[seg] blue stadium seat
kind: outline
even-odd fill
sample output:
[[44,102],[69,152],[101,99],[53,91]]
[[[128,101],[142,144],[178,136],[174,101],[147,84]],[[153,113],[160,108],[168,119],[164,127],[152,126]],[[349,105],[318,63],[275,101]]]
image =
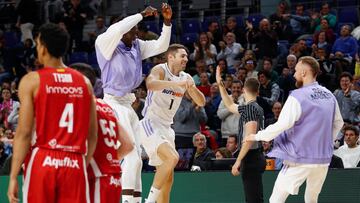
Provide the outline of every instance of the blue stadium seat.
[[170,43],[176,43],[177,41],[176,34],[171,33],[173,34],[171,34]]
[[142,65],[142,71],[143,75],[147,76],[150,72],[152,68],[154,65],[153,63],[147,62],[143,62]]
[[[174,34],[178,33],[177,32],[177,21],[175,20],[171,20],[171,26],[172,24],[171,32]],[[159,23],[159,34],[161,34],[163,23],[164,23],[163,20],[160,20]]]
[[357,7],[349,7],[347,8],[343,8],[338,11],[338,22],[341,23],[350,23],[348,22],[355,24],[353,25],[358,25],[359,23],[359,12]]
[[193,47],[193,43],[197,41],[198,37],[198,34],[196,33],[184,33],[181,37],[181,43],[185,45]]
[[246,19],[251,22],[252,22],[253,26],[255,27],[259,27],[259,24],[262,19],[266,17],[261,14],[252,14]]
[[75,52],[71,54],[70,57],[69,63],[71,63],[69,64],[81,62],[84,63],[88,63],[88,53],[86,52]]
[[91,52],[93,53],[88,54],[88,62],[93,68],[98,66],[97,58],[96,56],[96,52]]
[[145,26],[148,30],[158,34],[160,34],[160,32],[159,27],[156,21],[144,21],[142,22],[146,25]]
[[210,16],[208,17],[204,17],[204,19],[202,23],[201,22],[201,26],[203,31],[207,31],[208,30],[208,26],[211,21],[217,21],[219,24],[220,26],[220,23],[216,17],[214,16]]
[[18,36],[16,32],[4,32],[3,36],[5,41],[5,47],[12,48],[16,47],[20,42],[20,38]]
[[246,24],[245,25],[244,17],[242,16],[235,16],[237,24],[237,26],[241,28],[245,28]]
[[183,33],[199,33],[201,31],[200,24],[199,20],[197,19],[184,19],[182,22]]
[[356,6],[357,8],[358,4],[358,0],[338,0],[338,6],[341,7],[351,7]]

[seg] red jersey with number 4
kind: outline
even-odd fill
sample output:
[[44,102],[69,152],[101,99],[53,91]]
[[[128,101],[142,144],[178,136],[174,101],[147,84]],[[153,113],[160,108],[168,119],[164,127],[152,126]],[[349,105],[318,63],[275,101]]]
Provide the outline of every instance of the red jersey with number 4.
[[36,130],[34,147],[44,148],[85,154],[87,149],[86,146],[87,135],[88,137],[90,102],[92,97],[89,93],[89,91],[83,75],[75,70],[68,68],[44,68],[37,71],[40,77],[40,85],[34,102],[35,110],[34,108],[36,126]]
[[88,168],[88,177],[91,178],[105,176],[111,174],[120,174],[121,170],[120,164],[120,160],[118,159],[117,152],[120,146],[118,126],[117,122],[118,122],[115,114],[111,107],[102,100],[97,98],[96,102],[96,106],[98,126],[98,139],[96,149],[92,159]]

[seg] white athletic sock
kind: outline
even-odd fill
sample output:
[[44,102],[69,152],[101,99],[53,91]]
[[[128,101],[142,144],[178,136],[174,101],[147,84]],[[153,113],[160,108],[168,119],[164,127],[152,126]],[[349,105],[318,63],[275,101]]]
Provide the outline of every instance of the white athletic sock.
[[157,199],[160,193],[160,190],[155,188],[155,187],[152,186],[149,193],[148,197],[146,201],[146,203],[155,202],[156,202]]
[[140,197],[134,197],[134,203],[142,203],[142,198]]
[[122,195],[122,203],[133,203],[134,201],[134,197],[131,195]]

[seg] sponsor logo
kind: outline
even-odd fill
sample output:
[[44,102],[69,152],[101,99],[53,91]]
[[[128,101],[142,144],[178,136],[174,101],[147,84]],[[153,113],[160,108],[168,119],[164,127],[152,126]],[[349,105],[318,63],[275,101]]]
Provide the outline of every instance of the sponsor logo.
[[106,156],[106,158],[108,161],[112,161],[112,159],[113,159],[111,154],[109,152]]
[[113,111],[111,107],[105,106],[96,105],[96,110],[99,111],[106,113],[113,113]]
[[121,186],[121,178],[114,178],[112,175],[110,178],[110,185],[115,185],[116,187]]
[[50,147],[55,148],[57,144],[57,140],[55,139],[50,140],[48,143],[50,146]]
[[179,92],[174,92],[176,91],[164,89],[162,92],[164,94],[171,95],[177,97],[183,97],[183,93]]
[[80,169],[78,162],[78,160],[74,160],[69,158],[70,157],[64,157],[64,159],[60,159],[49,157],[51,156],[46,156],[46,157],[42,165],[43,167],[47,166],[56,168],[56,169],[60,167],[64,167]]
[[72,77],[72,75],[68,73],[53,73],[54,78],[55,82],[64,83],[71,83],[73,82]]
[[62,149],[66,151],[72,151],[72,152],[80,149],[80,146],[69,146],[58,144],[55,146],[55,148],[60,149]]
[[312,100],[324,99],[328,99],[332,98],[333,95],[331,93],[324,91],[320,88],[312,88],[313,93],[310,96]]
[[66,87],[54,86],[50,86],[46,85],[46,93],[49,94],[67,94],[78,95],[82,95],[83,93],[83,88],[81,87]]

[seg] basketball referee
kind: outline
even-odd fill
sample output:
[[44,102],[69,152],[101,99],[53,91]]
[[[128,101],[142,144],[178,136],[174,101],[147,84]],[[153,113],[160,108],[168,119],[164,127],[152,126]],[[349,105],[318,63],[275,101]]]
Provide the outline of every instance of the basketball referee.
[[247,203],[263,203],[263,194],[262,175],[265,169],[266,164],[264,156],[261,150],[261,144],[258,142],[246,142],[242,143],[242,140],[247,136],[264,128],[264,116],[263,109],[256,103],[256,99],[259,89],[259,83],[257,79],[251,78],[245,81],[244,90],[245,105],[241,106],[235,104],[231,98],[227,93],[225,88],[222,82],[220,68],[217,66],[216,75],[217,83],[218,83],[221,96],[226,107],[229,111],[236,114],[240,114],[239,127],[239,146],[241,146],[239,154],[232,169],[232,174],[237,177],[241,173],[243,182],[245,197]]

